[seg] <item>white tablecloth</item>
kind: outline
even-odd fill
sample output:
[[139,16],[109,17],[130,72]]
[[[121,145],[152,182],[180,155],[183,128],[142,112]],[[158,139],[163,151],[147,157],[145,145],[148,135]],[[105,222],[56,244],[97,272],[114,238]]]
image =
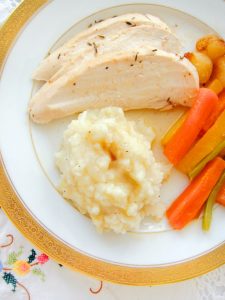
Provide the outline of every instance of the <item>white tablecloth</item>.
[[[179,283],[164,286],[154,287],[137,287],[121,286],[107,283],[103,283],[80,274],[71,271],[51,260],[45,254],[41,253],[23,237],[7,218],[0,208],[0,300],[23,300],[27,299],[38,300],[86,300],[90,299],[103,300],[196,300],[225,300],[225,266],[199,278]],[[3,22],[12,9],[14,9],[21,0],[0,0],[0,23]]]

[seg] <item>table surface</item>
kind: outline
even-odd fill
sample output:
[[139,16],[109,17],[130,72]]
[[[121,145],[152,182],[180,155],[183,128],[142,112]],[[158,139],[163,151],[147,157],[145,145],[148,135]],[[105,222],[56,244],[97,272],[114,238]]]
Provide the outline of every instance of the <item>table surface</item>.
[[[167,285],[155,287],[134,287],[117,285],[98,281],[72,271],[56,263],[43,253],[41,253],[27,240],[23,237],[0,209],[0,300],[23,300],[27,299],[38,300],[59,300],[63,299],[68,300],[86,300],[90,299],[103,300],[148,300],[152,299],[163,300],[225,300],[225,266],[224,266],[205,275],[188,281]],[[0,0],[0,23],[2,23],[8,15],[18,4],[21,0]]]

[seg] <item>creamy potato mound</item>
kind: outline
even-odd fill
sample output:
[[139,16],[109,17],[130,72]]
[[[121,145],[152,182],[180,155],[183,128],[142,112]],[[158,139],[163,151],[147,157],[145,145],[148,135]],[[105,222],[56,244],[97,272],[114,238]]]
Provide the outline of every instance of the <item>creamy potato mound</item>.
[[157,163],[151,150],[151,144],[154,138],[154,134],[151,128],[147,127],[142,123],[136,125],[132,122],[127,120],[122,109],[113,107],[103,109],[86,111],[80,114],[77,120],[72,121],[68,128],[64,133],[63,141],[61,150],[56,155],[56,164],[61,173],[61,181],[59,186],[59,190],[65,198],[72,200],[75,207],[83,214],[88,214],[99,231],[112,230],[117,233],[126,233],[124,232],[138,229],[140,223],[145,216],[150,216],[156,219],[162,218],[164,211],[164,206],[160,199],[160,189],[163,178],[163,174],[161,164]]

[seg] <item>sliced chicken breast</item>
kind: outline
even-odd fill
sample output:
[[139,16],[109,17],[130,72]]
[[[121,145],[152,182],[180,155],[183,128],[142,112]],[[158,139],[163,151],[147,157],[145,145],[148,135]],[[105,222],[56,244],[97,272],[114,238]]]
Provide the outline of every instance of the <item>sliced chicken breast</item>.
[[77,68],[73,69],[53,82],[47,82],[37,93],[32,99],[29,108],[31,118],[38,123],[46,123],[58,118],[60,118],[89,109],[110,106],[117,106],[126,110],[147,108],[160,109],[170,106],[180,105],[191,106],[193,100],[197,94],[199,87],[199,83],[197,71],[194,67],[187,59],[171,53],[147,47],[142,47],[139,52],[129,50],[105,55],[99,56],[94,60],[82,64]]
[[[132,14],[127,14],[112,18],[106,20],[95,24],[91,27],[83,31],[70,40],[64,45],[55,51],[42,61],[42,62],[33,75],[33,79],[38,80],[42,80],[46,81],[50,79],[64,64],[69,62],[74,55],[78,55],[83,52],[90,46],[86,43],[94,43],[98,46],[101,46],[105,39],[113,40],[117,39],[120,35],[121,31],[124,31],[124,29],[133,28],[143,25],[147,25],[151,28],[157,28],[168,33],[171,32],[168,26],[155,16],[134,13]],[[174,51],[177,51],[176,47]]]
[[122,51],[139,49],[146,46],[152,47],[156,49],[164,50],[169,52],[178,53],[180,52],[181,46],[179,41],[176,36],[169,32],[163,29],[146,25],[142,25],[131,28],[133,27],[126,28],[120,31],[119,34],[109,36],[104,38],[105,39],[100,38],[101,42],[94,41],[90,39],[88,43],[86,43],[86,49],[85,47],[80,51],[68,54],[67,57],[68,61],[55,73],[51,79],[51,81],[55,80],[61,76],[65,73],[79,65],[84,59],[86,62],[90,61],[98,56],[103,55],[109,53]]

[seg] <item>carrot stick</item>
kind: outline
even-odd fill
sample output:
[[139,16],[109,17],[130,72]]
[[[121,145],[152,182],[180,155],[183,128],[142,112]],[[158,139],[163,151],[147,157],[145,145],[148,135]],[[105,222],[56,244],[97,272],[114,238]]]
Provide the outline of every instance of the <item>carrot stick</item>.
[[206,122],[203,128],[203,132],[206,132],[215,122],[218,117],[225,108],[225,88],[223,92],[219,94],[219,100],[214,110]]
[[197,142],[192,148],[179,163],[176,167],[182,172],[186,174],[187,174],[192,171],[197,164],[213,151],[218,144],[224,140],[225,136],[225,110],[224,110],[217,119],[214,125],[206,132],[202,138],[197,141]]
[[225,206],[225,185],[224,183],[220,190],[216,199],[216,202],[224,206]]
[[164,153],[171,163],[172,163],[176,166],[179,162],[190,149],[195,142],[206,121],[215,107],[218,101],[217,95],[212,91],[206,88],[201,88],[193,106],[190,110],[187,117],[185,121],[168,143],[164,149]]
[[225,137],[224,140],[217,145],[213,151],[204,158],[195,166],[193,170],[188,173],[188,175],[191,180],[198,175],[208,162],[210,161],[220,154],[223,149],[225,149]]
[[166,133],[161,141],[161,143],[164,147],[167,144],[174,135],[184,122],[187,117],[188,112],[186,112],[182,114],[175,123],[172,124],[172,125]]
[[225,161],[218,157],[213,160],[209,162],[199,175],[195,178],[183,192],[172,204],[168,209],[166,213],[169,222],[171,226],[175,229],[181,229],[188,223],[195,218],[201,208],[208,198],[210,193],[220,177],[225,168]]

